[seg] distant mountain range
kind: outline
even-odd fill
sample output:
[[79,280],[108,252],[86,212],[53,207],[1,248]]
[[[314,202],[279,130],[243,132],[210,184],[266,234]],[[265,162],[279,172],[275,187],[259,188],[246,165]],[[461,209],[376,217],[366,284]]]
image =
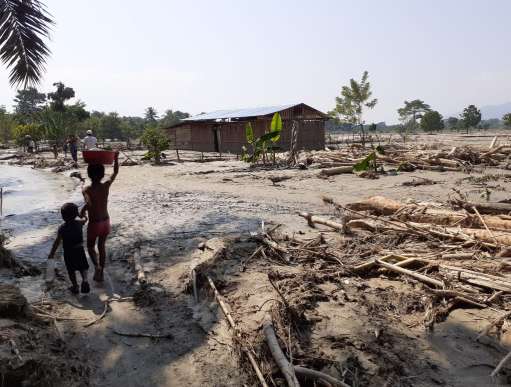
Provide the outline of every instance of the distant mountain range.
[[[494,119],[501,119],[503,115],[507,113],[511,113],[511,102],[497,105],[489,105],[480,107],[481,112],[483,120]],[[461,112],[447,116],[445,117],[453,116],[458,118]]]
[[483,120],[484,119],[489,119],[496,118],[501,119],[503,115],[507,113],[511,113],[511,102],[510,102],[498,105],[492,105],[484,106],[480,108]]

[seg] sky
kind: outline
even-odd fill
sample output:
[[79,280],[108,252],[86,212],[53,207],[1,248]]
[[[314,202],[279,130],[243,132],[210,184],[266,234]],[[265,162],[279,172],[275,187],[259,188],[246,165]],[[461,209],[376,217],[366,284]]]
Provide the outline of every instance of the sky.
[[[267,106],[303,102],[325,112],[332,109],[343,85],[351,78],[360,79],[364,69],[368,71],[374,95],[380,102],[365,115],[366,122],[398,122],[397,110],[405,100],[422,99],[445,116],[459,112],[470,103],[480,106],[511,102],[511,61],[509,17],[511,13],[511,0],[350,0],[256,0],[186,0],[89,0],[85,1],[43,0],[56,21],[49,44],[52,53],[39,90],[50,91],[54,82],[61,81],[74,88],[77,98],[85,102],[89,110],[115,111],[123,115],[142,115],[146,107],[153,106],[161,113],[168,109],[185,111],[193,114],[220,109]],[[8,83],[8,72],[4,65],[0,69],[0,104],[11,108],[15,90]]]

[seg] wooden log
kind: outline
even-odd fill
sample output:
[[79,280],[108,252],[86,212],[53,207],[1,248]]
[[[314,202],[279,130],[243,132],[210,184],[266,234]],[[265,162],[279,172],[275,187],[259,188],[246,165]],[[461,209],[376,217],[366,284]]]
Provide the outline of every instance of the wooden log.
[[505,284],[511,286],[511,278],[503,277],[476,271],[466,269],[462,267],[440,264],[439,267],[443,269],[459,272],[461,272],[477,277],[481,277]]
[[[347,204],[346,207],[356,211],[366,211],[378,215],[392,215],[399,211],[406,209],[406,211],[400,213],[396,216],[401,220],[408,220],[419,223],[429,223],[439,225],[452,226],[459,225],[467,227],[474,227],[479,228],[488,227],[488,229],[501,230],[511,230],[511,220],[497,216],[485,215],[487,216],[467,215],[452,211],[432,209],[426,208],[422,206],[408,205],[380,196],[375,196],[361,202]],[[472,206],[468,209],[473,212],[475,207],[478,212],[477,206]]]
[[490,376],[493,378],[498,374],[501,369],[508,361],[511,357],[511,350],[498,364]]
[[477,208],[478,211],[482,214],[507,214],[511,212],[511,203],[488,202],[484,203],[465,202],[457,199],[454,203],[468,210],[469,211],[473,211],[473,207]]
[[322,169],[319,174],[321,176],[332,176],[342,174],[349,174],[353,173],[353,165],[349,166],[343,166],[334,168]]
[[503,291],[507,293],[511,293],[511,287],[486,279],[480,278],[467,278],[466,279],[465,274],[460,280],[469,284],[492,290]]
[[417,169],[423,170],[427,170],[443,172],[448,171],[458,172],[462,170],[461,168],[447,167],[448,166],[438,165],[428,165],[424,164],[414,163]]
[[173,339],[173,335],[169,333],[159,334],[153,334],[141,332],[126,332],[120,331],[116,329],[113,329],[113,332],[118,335],[130,337],[142,337],[149,338],[158,339],[162,338]]
[[299,387],[300,385],[296,376],[294,369],[289,362],[282,351],[280,347],[270,318],[267,316],[263,324],[263,332],[265,336],[266,341],[274,359],[285,378],[288,386],[291,387]]
[[441,258],[446,260],[461,259],[471,259],[474,257],[474,253],[452,253],[450,254],[445,254],[441,255]]
[[500,152],[504,149],[509,148],[511,147],[511,145],[501,145],[494,148],[493,148],[486,152],[481,155],[481,158],[488,158],[492,156],[494,154]]
[[488,227],[485,221],[481,215],[478,211],[476,207],[473,207],[473,210],[476,214],[486,230],[495,243],[496,244],[498,245],[498,241],[497,240],[491,231]]
[[456,168],[460,167],[460,164],[456,161],[448,159],[442,158],[433,158],[435,159],[431,159],[427,160],[429,163],[437,165],[449,167]]
[[356,211],[369,211],[377,215],[392,215],[397,211],[404,207],[404,205],[397,201],[380,196],[373,196],[366,200],[359,202],[347,204],[346,208]]
[[[493,244],[497,246],[502,245],[511,246],[511,233],[500,233],[494,236],[491,231],[487,230],[476,229],[468,228],[463,228],[460,230],[458,232],[462,231],[461,232],[477,240]],[[453,233],[457,233],[457,229],[455,228],[447,228],[446,230]]]
[[332,221],[318,216],[315,216],[309,213],[305,212],[299,212],[298,215],[306,219],[310,227],[316,227],[313,225],[317,224],[321,224],[330,227],[339,231],[343,232],[345,228],[343,224]]
[[383,261],[375,258],[375,262],[379,265],[392,271],[409,276],[430,286],[435,287],[443,288],[444,286],[443,282],[415,272]]
[[498,136],[496,135],[491,142],[491,143],[488,150],[492,150],[496,143],[498,139]]
[[214,293],[215,298],[218,303],[228,322],[237,337],[238,337],[240,344],[242,350],[248,358],[260,383],[264,387],[268,387],[263,375],[257,362],[252,354],[246,346],[241,341],[242,338],[237,326],[232,317],[227,306],[223,300],[223,298],[218,291],[212,279],[208,276],[206,276],[208,282],[210,286]]
[[349,385],[329,375],[325,374],[325,373],[299,366],[294,366],[294,370],[296,374],[302,377],[306,378],[320,381],[325,382],[332,386],[339,387],[350,387]]

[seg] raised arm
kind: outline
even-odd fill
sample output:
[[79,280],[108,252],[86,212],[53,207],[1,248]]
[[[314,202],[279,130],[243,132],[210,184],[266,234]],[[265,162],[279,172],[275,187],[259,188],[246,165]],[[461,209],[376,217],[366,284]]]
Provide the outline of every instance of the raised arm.
[[53,259],[56,252],[60,244],[62,239],[61,238],[60,234],[58,234],[56,239],[54,242],[49,255],[48,258],[49,259]]
[[118,174],[119,170],[119,163],[118,161],[119,153],[117,150],[115,153],[114,165],[113,170],[113,174],[110,176],[109,181],[110,184],[114,181]]

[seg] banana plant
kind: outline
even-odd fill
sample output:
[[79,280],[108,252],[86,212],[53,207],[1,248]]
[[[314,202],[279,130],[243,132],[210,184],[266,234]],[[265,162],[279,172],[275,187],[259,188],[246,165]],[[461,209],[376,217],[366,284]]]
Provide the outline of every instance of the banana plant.
[[[247,143],[251,146],[251,150],[250,154],[245,146],[242,147],[242,160],[251,163],[257,163],[262,155],[263,159],[263,162],[266,162],[266,157],[269,143],[274,144],[278,142],[280,138],[282,129],[282,120],[280,115],[277,111],[273,117],[270,126],[270,131],[257,138],[256,138],[251,124],[249,121],[245,128],[245,132]],[[275,162],[275,151],[273,145],[272,145],[271,149],[273,157],[273,162]]]

